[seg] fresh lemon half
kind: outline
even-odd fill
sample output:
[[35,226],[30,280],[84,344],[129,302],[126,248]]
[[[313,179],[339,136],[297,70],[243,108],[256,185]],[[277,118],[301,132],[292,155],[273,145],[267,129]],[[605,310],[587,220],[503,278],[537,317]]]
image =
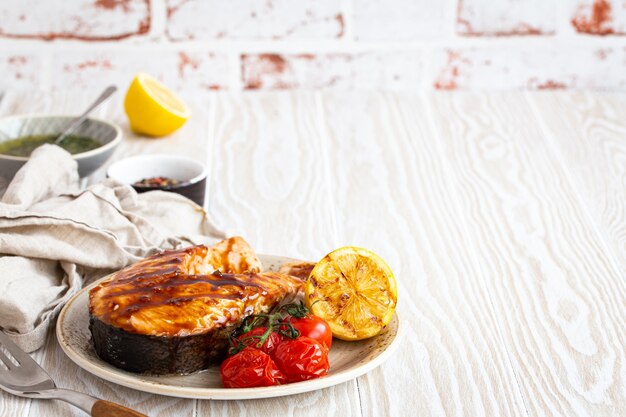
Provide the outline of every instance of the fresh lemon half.
[[348,246],[340,248],[326,255],[313,269],[304,287],[305,303],[312,313],[328,322],[335,337],[349,341],[365,339],[379,334],[391,320],[397,303],[397,284],[390,267],[376,254],[366,249]]
[[189,110],[185,103],[174,95],[169,89],[148,74],[140,73],[135,77],[127,91],[124,103],[125,110],[132,130],[137,133],[149,136],[160,137],[170,134],[182,126],[190,116]]

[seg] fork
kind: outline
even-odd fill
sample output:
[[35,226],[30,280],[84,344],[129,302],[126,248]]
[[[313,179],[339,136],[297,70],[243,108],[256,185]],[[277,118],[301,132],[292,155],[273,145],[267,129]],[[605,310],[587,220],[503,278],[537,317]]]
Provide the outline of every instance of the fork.
[[143,414],[112,402],[106,401],[75,391],[58,388],[44,369],[14,343],[10,339],[4,332],[0,330],[0,388],[12,394],[22,397],[44,399],[55,399],[67,402],[79,408],[94,417],[148,417]]

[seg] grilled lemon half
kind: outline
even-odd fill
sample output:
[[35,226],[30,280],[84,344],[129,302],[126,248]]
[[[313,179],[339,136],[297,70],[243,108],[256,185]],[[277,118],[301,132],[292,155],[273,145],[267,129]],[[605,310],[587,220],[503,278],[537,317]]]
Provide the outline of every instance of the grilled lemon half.
[[340,248],[328,254],[314,267],[304,287],[305,303],[312,313],[328,322],[332,330],[333,336],[343,340],[353,341],[369,338],[379,334],[391,320],[397,303],[397,284],[390,267],[376,254],[366,249],[348,246]]

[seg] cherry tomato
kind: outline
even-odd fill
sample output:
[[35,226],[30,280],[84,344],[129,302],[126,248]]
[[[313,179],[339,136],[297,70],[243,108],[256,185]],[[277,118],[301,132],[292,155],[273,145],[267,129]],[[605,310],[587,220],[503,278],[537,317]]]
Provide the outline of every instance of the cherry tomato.
[[314,315],[310,314],[302,318],[296,318],[288,316],[283,319],[284,322],[290,322],[292,326],[300,332],[300,336],[309,337],[319,342],[328,349],[330,349],[332,342],[332,331],[328,323],[324,320]]
[[268,337],[263,344],[259,346],[260,341],[260,337],[264,335],[267,329],[266,327],[257,327],[245,333],[237,338],[237,340],[247,346],[259,349],[266,353],[271,354],[274,350],[277,345],[282,341],[281,336],[275,332],[271,332]]
[[269,355],[262,351],[254,348],[246,347],[245,349],[223,361],[220,370],[223,385],[227,388],[239,388],[256,387],[277,385],[286,382],[286,378]]
[[327,374],[329,369],[328,351],[322,344],[311,338],[305,337],[299,337],[293,340],[289,339],[283,340],[276,348],[272,356],[277,366],[284,374],[287,378],[288,382],[294,382],[307,380],[317,378]]

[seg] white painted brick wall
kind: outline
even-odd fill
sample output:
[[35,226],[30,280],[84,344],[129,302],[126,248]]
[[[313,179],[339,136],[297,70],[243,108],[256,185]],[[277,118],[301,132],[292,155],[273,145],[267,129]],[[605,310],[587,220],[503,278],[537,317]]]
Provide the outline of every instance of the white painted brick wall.
[[343,33],[343,17],[341,13],[341,3],[336,0],[275,0],[271,1],[261,0],[167,0],[167,33],[171,40],[182,40],[246,39],[250,40],[267,39],[325,39],[341,37]]
[[444,90],[461,89],[507,89],[511,88],[532,89],[626,89],[626,77],[623,73],[626,60],[626,48],[579,48],[573,45],[556,47],[539,45],[534,48],[526,48],[522,46],[498,46],[478,48],[452,49],[437,52],[433,59],[435,68],[439,69],[433,87]]
[[121,39],[131,36],[146,33],[150,25],[150,0],[75,0],[53,1],[29,0],[8,0],[0,3],[0,21],[1,35],[18,38],[61,39]]
[[214,53],[207,51],[190,51],[182,49],[166,49],[129,48],[121,47],[105,51],[90,50],[86,51],[70,51],[53,56],[50,64],[51,78],[51,89],[62,90],[68,87],[79,89],[101,89],[109,85],[121,82],[129,83],[133,75],[139,72],[145,72],[153,75],[175,90],[208,90],[225,89],[229,85],[223,75],[228,73],[230,69],[226,55],[222,53]]
[[358,40],[365,41],[405,41],[429,39],[440,39],[446,37],[446,10],[450,3],[440,0],[388,0],[384,1],[376,0],[356,0],[353,9],[354,38]]
[[484,36],[548,35],[556,33],[556,12],[557,0],[458,0],[457,29],[458,34],[468,36]]
[[295,88],[316,89],[320,88],[355,89],[367,89],[375,86],[382,85],[391,90],[419,89],[421,76],[421,57],[418,51],[406,52],[393,52],[348,54],[251,54],[242,56],[242,66],[244,87],[250,89],[290,89]]
[[626,0],[589,0],[575,1],[571,0],[567,3],[570,7],[569,11],[572,25],[577,32],[582,33],[604,36],[609,35],[626,35]]
[[86,0],[42,1],[36,0],[9,0],[0,2],[0,91],[8,89],[96,89],[112,82],[124,88],[138,71],[151,73],[175,89],[186,92],[231,89],[381,89],[400,90],[439,89],[589,89],[626,90],[626,0]]

